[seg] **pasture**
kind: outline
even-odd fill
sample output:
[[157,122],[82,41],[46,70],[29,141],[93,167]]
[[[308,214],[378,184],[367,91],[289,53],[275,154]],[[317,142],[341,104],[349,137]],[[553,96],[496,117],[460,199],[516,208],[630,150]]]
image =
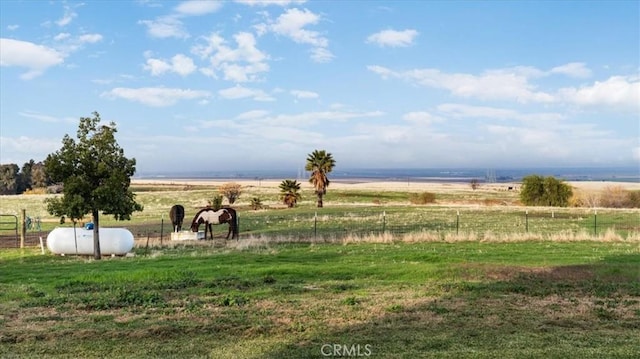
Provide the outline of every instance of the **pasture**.
[[[593,210],[585,208],[524,208],[518,204],[517,193],[487,186],[475,191],[465,186],[443,184],[426,189],[413,183],[387,187],[334,186],[329,189],[323,209],[314,208],[315,198],[308,187],[304,187],[303,200],[295,209],[284,209],[279,202],[276,184],[248,184],[236,208],[240,214],[241,241],[168,242],[158,243],[160,223],[167,221],[169,207],[177,202],[186,206],[187,220],[216,193],[214,184],[136,184],[137,198],[146,208],[123,225],[133,230],[137,243],[131,256],[95,260],[86,257],[42,255],[39,248],[0,249],[0,357],[120,357],[131,358],[182,357],[243,358],[322,358],[326,357],[431,358],[572,358],[635,357],[640,346],[640,259],[639,210],[597,210],[603,227],[594,233]],[[1,197],[1,214],[24,207],[29,214],[42,216],[43,233],[59,225],[58,219],[46,216],[42,195]],[[427,190],[436,192],[436,204],[410,205],[407,195]],[[251,197],[259,196],[267,208],[255,211],[247,207]],[[123,226],[103,215],[101,225]],[[227,229],[216,226],[218,237]]]
[[0,252],[0,357],[108,357],[317,358],[335,356],[333,350],[381,358],[493,358],[498,357],[571,358],[634,357],[640,344],[640,247],[635,243],[525,241],[516,243],[472,242],[447,243],[271,244],[261,242],[240,248],[188,245],[145,252],[138,247],[135,257],[109,258],[98,262],[85,258],[42,255],[35,249],[7,249]]
[[[432,239],[504,240],[525,239],[583,239],[592,236],[595,240],[636,238],[640,232],[640,209],[613,209],[524,207],[520,205],[517,191],[507,191],[508,184],[484,185],[473,191],[467,183],[333,183],[325,197],[325,208],[315,208],[315,196],[310,185],[304,181],[302,188],[302,199],[296,208],[286,209],[279,200],[278,181],[243,181],[243,195],[233,206],[238,210],[240,221],[240,238],[264,237],[297,240],[325,238],[329,240],[340,239],[351,235],[362,236],[388,234],[404,240],[406,236],[415,234]],[[176,203],[185,206],[187,227],[196,212],[217,194],[216,186],[225,182],[189,181],[180,182],[160,181],[156,182],[134,182],[132,186],[138,200],[144,207],[144,211],[134,213],[131,221],[116,222],[109,216],[101,216],[101,226],[126,226],[139,240],[167,238],[171,227],[168,210]],[[28,216],[41,219],[41,232],[32,231],[30,244],[36,244],[38,236],[46,236],[46,232],[60,225],[59,219],[48,215],[43,201],[48,195],[0,196],[0,214],[20,215],[20,210],[25,209]],[[410,197],[426,191],[434,193],[436,197],[435,203],[424,205],[411,204]],[[250,209],[250,200],[255,197],[260,198],[265,208],[257,210]],[[227,230],[218,225],[214,230],[219,237]],[[640,183],[626,183],[633,190],[640,189]],[[9,236],[11,232],[0,229],[0,235]],[[78,225],[91,220],[84,217]],[[68,220],[63,226],[73,226]]]

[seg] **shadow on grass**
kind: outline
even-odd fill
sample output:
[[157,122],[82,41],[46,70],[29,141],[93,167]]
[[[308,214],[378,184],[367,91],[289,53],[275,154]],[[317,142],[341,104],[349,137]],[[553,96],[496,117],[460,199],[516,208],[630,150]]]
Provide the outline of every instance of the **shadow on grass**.
[[314,334],[301,333],[299,338],[260,357],[267,358],[299,357],[310,358],[343,357],[427,358],[454,357],[493,358],[497,357],[572,358],[634,357],[640,344],[640,338],[637,334],[640,328],[640,254],[608,257],[595,264],[539,268],[460,265],[459,270],[462,279],[459,283],[443,285],[444,295],[436,298],[427,296],[417,299],[417,304],[409,306],[398,304],[386,308],[383,315],[372,317],[361,323],[322,330]]

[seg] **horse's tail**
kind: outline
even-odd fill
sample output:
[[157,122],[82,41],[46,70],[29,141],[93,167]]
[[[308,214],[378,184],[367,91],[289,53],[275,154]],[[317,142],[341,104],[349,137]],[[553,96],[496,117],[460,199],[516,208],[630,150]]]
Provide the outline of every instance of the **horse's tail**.
[[238,240],[239,240],[239,222],[236,210],[232,208],[228,208],[230,211],[232,219],[231,218],[232,232],[232,239],[234,238]]

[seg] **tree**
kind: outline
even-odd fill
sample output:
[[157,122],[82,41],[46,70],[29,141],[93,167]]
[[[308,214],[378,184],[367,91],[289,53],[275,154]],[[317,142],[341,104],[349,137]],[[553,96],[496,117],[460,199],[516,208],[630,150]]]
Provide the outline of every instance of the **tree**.
[[538,175],[530,175],[523,178],[523,181],[520,196],[521,200],[525,205],[542,206],[557,206],[564,207],[568,206],[572,193],[571,187],[567,184],[551,176],[545,178]]
[[52,184],[47,175],[45,169],[43,162],[37,162],[31,169],[31,186],[34,188],[43,188],[48,186]]
[[473,179],[470,181],[470,185],[472,189],[472,190],[476,190],[480,185],[480,183],[478,179]]
[[33,186],[32,181],[32,175],[33,169],[36,164],[32,158],[30,161],[25,163],[21,169],[21,182],[19,187],[17,191],[18,193],[22,193],[29,189],[32,189]]
[[210,200],[208,202],[208,207],[214,210],[215,211],[217,211],[222,208],[223,196],[219,194],[217,194]]
[[18,185],[20,180],[19,169],[18,165],[14,164],[6,164],[4,165],[0,165],[0,194],[17,194]]
[[129,220],[133,211],[140,211],[144,208],[135,201],[135,195],[130,189],[130,178],[134,175],[136,161],[125,157],[124,152],[115,139],[116,128],[113,122],[108,125],[100,125],[100,115],[93,111],[93,117],[80,118],[76,141],[67,134],[62,141],[62,148],[48,156],[44,162],[46,172],[54,182],[64,184],[63,196],[47,199],[47,211],[52,215],[79,218],[90,213],[93,221],[94,259],[101,259],[99,236],[99,214],[113,215],[116,220]]
[[299,194],[301,183],[297,182],[297,180],[284,180],[279,184],[280,192],[280,197],[286,205],[290,208],[294,207],[297,203],[302,197],[300,193]]
[[327,174],[331,172],[335,165],[335,161],[330,153],[328,153],[324,150],[315,150],[307,156],[305,170],[311,172],[309,181],[313,184],[318,199],[317,204],[319,208],[323,207],[323,195],[326,194],[326,190],[330,183]]
[[251,199],[250,206],[253,210],[257,210],[263,208],[263,205],[261,199],[258,197],[254,197]]
[[237,183],[234,182],[230,183],[226,183],[218,187],[218,191],[225,197],[226,197],[230,205],[234,203],[240,196],[242,192],[242,186]]

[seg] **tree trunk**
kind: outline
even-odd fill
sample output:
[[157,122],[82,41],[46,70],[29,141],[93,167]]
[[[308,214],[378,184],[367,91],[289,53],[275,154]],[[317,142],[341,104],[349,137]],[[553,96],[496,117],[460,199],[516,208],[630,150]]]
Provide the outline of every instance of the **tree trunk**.
[[93,223],[94,225],[93,230],[94,252],[94,259],[99,260],[101,259],[101,254],[99,238],[99,211],[94,209],[92,212]]
[[318,199],[317,203],[317,207],[320,208],[324,207],[323,206],[323,193],[320,191],[318,191],[317,194]]

